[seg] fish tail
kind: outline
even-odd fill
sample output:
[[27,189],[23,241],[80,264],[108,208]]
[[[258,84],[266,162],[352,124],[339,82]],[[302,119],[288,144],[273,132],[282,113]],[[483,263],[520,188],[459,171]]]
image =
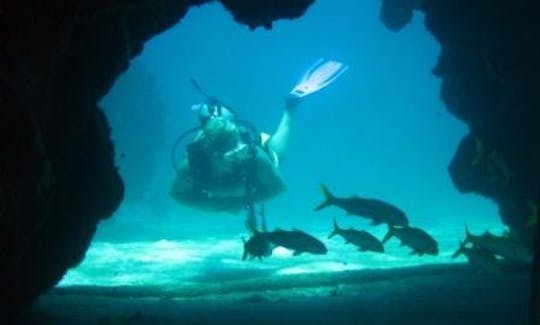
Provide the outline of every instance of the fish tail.
[[451,258],[455,258],[457,257],[464,252],[465,246],[465,242],[460,240],[459,243],[459,248],[452,254]]
[[336,233],[337,235],[340,229],[338,224],[337,223],[336,219],[334,217],[333,222],[333,224],[334,228],[332,232],[331,232],[327,238],[329,239],[336,235]]
[[464,244],[468,242],[471,242],[472,236],[471,232],[470,232],[468,227],[465,223],[465,238],[463,242],[464,242]]
[[334,204],[335,198],[335,197],[328,189],[324,184],[321,184],[321,191],[322,191],[325,198],[324,197],[324,201],[319,204],[319,205],[313,210],[318,211],[327,207]]
[[394,235],[394,231],[395,227],[391,224],[388,224],[388,230],[386,234],[381,242],[384,244],[385,243]]

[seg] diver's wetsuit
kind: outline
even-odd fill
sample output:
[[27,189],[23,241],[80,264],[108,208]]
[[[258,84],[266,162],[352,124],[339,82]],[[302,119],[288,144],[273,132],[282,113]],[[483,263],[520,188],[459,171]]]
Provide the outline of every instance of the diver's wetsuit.
[[[254,202],[261,201],[274,196],[281,192],[285,186],[277,170],[278,160],[277,155],[267,147],[268,136],[256,134],[244,126],[227,119],[213,119],[207,121],[192,143],[187,146],[187,155],[178,166],[176,178],[170,193],[175,200],[184,204],[204,210],[238,212],[246,206],[247,194]],[[246,191],[249,183],[251,191]]]

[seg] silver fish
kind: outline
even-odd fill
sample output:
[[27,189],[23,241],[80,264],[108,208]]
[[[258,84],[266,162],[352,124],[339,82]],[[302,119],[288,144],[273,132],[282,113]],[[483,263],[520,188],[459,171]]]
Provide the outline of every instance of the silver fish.
[[401,245],[407,246],[413,249],[412,254],[416,254],[421,256],[425,254],[434,255],[438,255],[438,244],[436,240],[430,235],[422,229],[408,226],[398,226],[388,225],[388,231],[382,241],[383,244],[389,240],[390,238],[394,236],[401,240]]
[[406,214],[400,209],[389,203],[380,200],[363,198],[356,196],[345,198],[340,198],[333,195],[326,186],[322,185],[320,186],[325,197],[324,201],[319,204],[315,209],[316,212],[330,206],[336,206],[344,210],[349,214],[371,219],[373,225],[377,225],[383,223],[400,226],[405,226],[409,224]]
[[375,237],[369,233],[365,231],[357,230],[352,228],[346,229],[340,228],[336,221],[334,217],[334,229],[327,238],[332,238],[333,236],[338,235],[344,238],[346,243],[351,243],[359,248],[357,250],[363,251],[384,252],[384,247],[380,241]]

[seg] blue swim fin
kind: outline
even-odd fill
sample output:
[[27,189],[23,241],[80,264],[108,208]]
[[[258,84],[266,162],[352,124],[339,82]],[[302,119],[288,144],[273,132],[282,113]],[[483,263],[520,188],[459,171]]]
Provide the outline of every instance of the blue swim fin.
[[340,62],[332,60],[326,60],[321,58],[311,66],[304,74],[300,80],[290,92],[290,95],[299,98],[301,98],[316,92],[329,85],[345,72],[350,67]]

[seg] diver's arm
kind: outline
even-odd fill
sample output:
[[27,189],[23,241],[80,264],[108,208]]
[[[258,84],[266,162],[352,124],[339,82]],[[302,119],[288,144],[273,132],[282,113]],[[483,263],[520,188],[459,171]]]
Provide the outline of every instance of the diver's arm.
[[281,159],[286,149],[288,143],[289,137],[292,121],[292,116],[294,113],[295,109],[299,104],[301,100],[297,97],[293,97],[291,96],[286,98],[285,103],[285,109],[278,126],[276,130],[273,135],[269,139],[267,144],[268,148],[274,152]]

